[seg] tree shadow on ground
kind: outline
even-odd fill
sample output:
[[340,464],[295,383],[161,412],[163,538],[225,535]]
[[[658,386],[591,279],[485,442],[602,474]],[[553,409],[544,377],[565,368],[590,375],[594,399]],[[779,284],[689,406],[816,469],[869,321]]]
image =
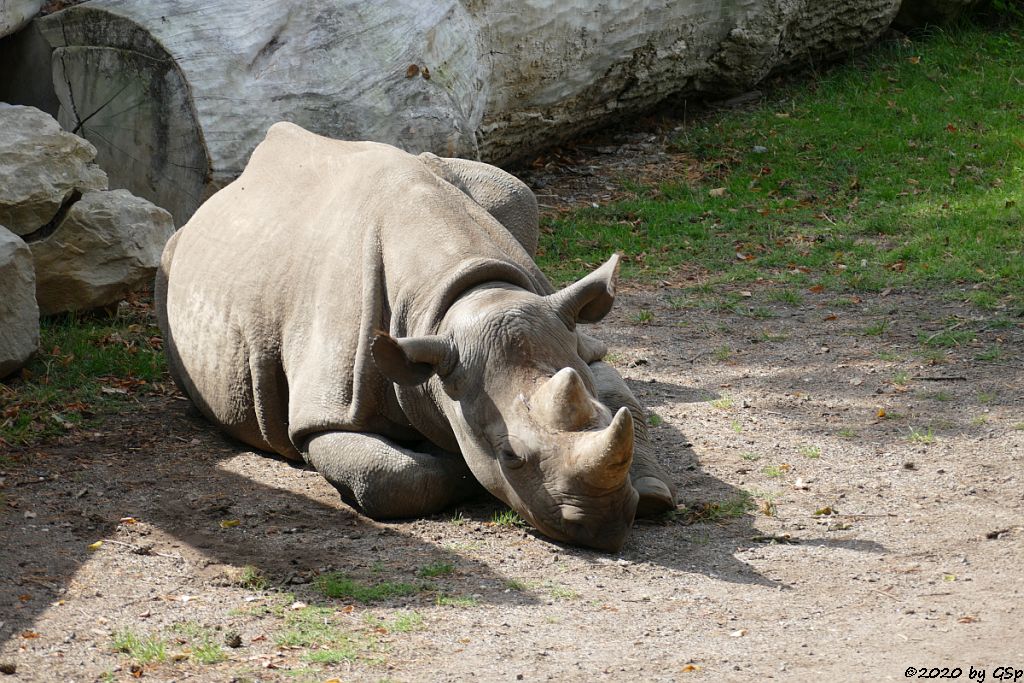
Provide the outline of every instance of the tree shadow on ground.
[[[407,523],[378,524],[342,504],[335,491],[316,472],[257,454],[219,434],[204,420],[184,414],[180,402],[163,398],[143,404],[131,414],[111,417],[103,434],[84,446],[58,447],[13,455],[29,464],[7,471],[4,553],[0,554],[0,570],[5,590],[0,593],[0,644],[20,634],[29,634],[36,619],[69,592],[98,595],[101,588],[110,603],[143,601],[151,598],[130,584],[143,566],[155,572],[194,576],[187,590],[230,582],[242,567],[253,567],[272,589],[298,594],[311,603],[326,599],[315,586],[316,576],[325,571],[336,571],[368,585],[386,581],[423,584],[417,572],[423,565],[456,563],[459,572],[406,601],[421,604],[434,599],[436,592],[481,594],[480,583],[495,586],[478,600],[483,602],[526,604],[537,602],[531,593],[502,591],[506,579],[479,560],[408,533]],[[116,587],[91,585],[82,568],[99,561],[106,572],[125,577]],[[103,539],[98,550],[89,546]]]

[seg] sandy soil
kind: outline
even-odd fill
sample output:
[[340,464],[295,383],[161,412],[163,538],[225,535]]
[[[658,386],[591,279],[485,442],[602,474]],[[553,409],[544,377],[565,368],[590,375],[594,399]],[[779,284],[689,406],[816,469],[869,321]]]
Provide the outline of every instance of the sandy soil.
[[[62,444],[15,453],[19,463],[0,473],[0,671],[11,681],[174,680],[517,681],[902,680],[910,669],[967,680],[972,667],[998,679],[1004,666],[1024,670],[1024,327],[990,324],[999,313],[982,313],[938,292],[841,296],[805,291],[799,305],[772,301],[768,287],[750,290],[750,310],[677,305],[684,279],[642,288],[626,286],[615,311],[594,332],[612,345],[612,361],[652,413],[653,434],[681,492],[684,508],[672,519],[637,525],[621,554],[607,555],[552,543],[527,530],[491,522],[500,505],[486,499],[430,519],[380,525],[349,510],[318,474],[251,451],[217,434],[176,395],[141,398],[136,408]],[[284,638],[305,606],[327,606],[320,621],[339,639],[348,637],[356,653],[337,665],[309,662],[318,646],[288,646]],[[316,577],[332,570],[369,584],[388,581],[419,585],[415,594],[369,604],[322,596]],[[113,636],[125,630],[166,640],[167,661],[138,665],[113,647]],[[975,341],[923,357],[921,341],[953,321],[978,333]],[[203,665],[193,658],[199,631],[223,646],[226,661]],[[258,567],[270,584],[259,590],[241,574],[245,566]],[[418,574],[424,566],[451,564],[454,571],[425,580]],[[995,344],[1003,350],[997,362],[979,362],[975,356]],[[890,323],[880,336],[864,332],[882,320]]]

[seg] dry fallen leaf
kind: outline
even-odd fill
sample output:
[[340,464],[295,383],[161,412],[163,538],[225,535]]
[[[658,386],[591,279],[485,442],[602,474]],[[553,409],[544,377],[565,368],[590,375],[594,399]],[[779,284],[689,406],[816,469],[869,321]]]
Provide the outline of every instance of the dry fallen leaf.
[[406,78],[412,78],[420,73],[420,69],[418,65],[414,64],[410,64],[407,69],[406,74]]
[[89,545],[87,548],[90,551],[95,551],[99,549],[103,546],[103,541],[101,540]]
[[221,528],[231,528],[236,527],[240,525],[240,520],[234,519],[225,519],[227,520],[222,520],[219,524]]
[[709,197],[719,198],[724,197],[727,193],[727,188],[723,187],[710,189],[708,193]]

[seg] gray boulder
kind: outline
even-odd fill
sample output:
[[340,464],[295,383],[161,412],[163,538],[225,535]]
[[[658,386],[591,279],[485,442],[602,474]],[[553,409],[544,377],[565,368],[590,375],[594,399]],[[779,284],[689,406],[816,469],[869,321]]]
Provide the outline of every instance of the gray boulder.
[[86,192],[68,211],[66,216],[49,236],[30,244],[37,271],[37,300],[43,314],[92,309],[116,304],[129,292],[152,281],[164,246],[175,230],[169,213],[146,200],[136,197],[125,189],[100,192]]
[[39,12],[43,4],[43,0],[0,0],[0,37],[14,33],[24,26]]
[[107,175],[93,163],[97,153],[95,147],[87,141],[63,130],[51,116],[32,107],[0,104],[0,224],[31,242],[33,233],[52,229],[54,221],[59,221],[61,213],[85,191],[107,189]]
[[35,277],[31,253],[24,241],[0,225],[0,290],[3,294],[0,298],[0,378],[6,377],[21,368],[38,347],[39,337],[39,311],[35,298]]

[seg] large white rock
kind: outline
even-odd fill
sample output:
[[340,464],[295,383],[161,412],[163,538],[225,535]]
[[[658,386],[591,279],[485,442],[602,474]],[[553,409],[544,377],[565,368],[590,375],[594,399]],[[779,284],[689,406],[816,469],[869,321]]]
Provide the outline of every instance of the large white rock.
[[0,378],[6,377],[21,368],[38,347],[40,326],[38,309],[35,297],[35,280],[32,256],[28,246],[16,235],[0,225]]
[[329,137],[385,141],[408,150],[505,162],[566,139],[581,131],[645,109],[675,93],[732,92],[749,88],[771,70],[807,60],[829,58],[870,42],[889,26],[900,0],[395,0],[383,3],[363,0],[93,0],[40,20],[41,29],[54,48],[54,84],[61,103],[60,121],[93,142],[114,186],[126,187],[170,210],[180,224],[214,191],[236,177],[272,122],[287,120]]
[[94,162],[97,150],[87,141],[63,130],[51,116],[32,107],[0,104],[0,223],[16,234],[31,239],[31,234],[47,228],[78,195],[85,191],[107,189],[107,176]]
[[27,24],[40,10],[45,0],[0,0],[0,37],[6,36],[17,31]]
[[114,190],[103,192],[88,192],[70,208],[66,217],[51,235],[29,245],[34,258],[37,276],[36,291],[39,307],[43,314],[92,309],[116,304],[129,292],[153,281],[164,245],[174,232],[173,222],[168,212],[125,190]]

